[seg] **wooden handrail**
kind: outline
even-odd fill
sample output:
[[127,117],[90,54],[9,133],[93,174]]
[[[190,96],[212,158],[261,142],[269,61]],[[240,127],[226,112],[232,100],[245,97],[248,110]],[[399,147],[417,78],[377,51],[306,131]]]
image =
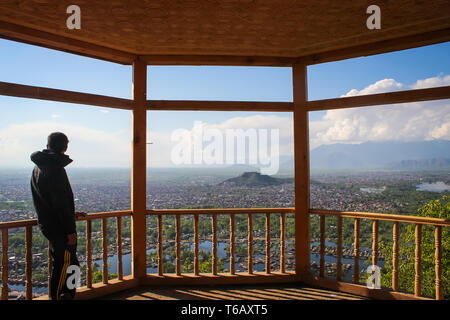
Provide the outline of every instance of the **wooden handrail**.
[[441,226],[450,227],[450,219],[442,219],[425,217],[402,215],[388,214],[376,213],[354,212],[328,210],[310,209],[310,214],[324,215],[335,216],[339,216],[349,218],[354,218],[375,220],[388,221],[401,222],[417,224],[428,225]]
[[229,209],[151,209],[147,210],[147,215],[178,215],[176,214],[185,215],[204,215],[221,214],[225,215],[234,214],[252,214],[281,213],[283,212],[288,213],[294,213],[296,209],[292,208],[233,208]]

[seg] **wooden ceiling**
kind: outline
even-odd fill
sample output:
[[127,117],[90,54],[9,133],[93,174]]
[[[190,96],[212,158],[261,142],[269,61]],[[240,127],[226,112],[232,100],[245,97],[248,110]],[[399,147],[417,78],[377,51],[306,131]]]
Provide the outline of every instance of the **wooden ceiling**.
[[[86,0],[0,0],[0,36],[21,41],[21,36],[11,31],[11,26],[21,26],[58,36],[51,46],[57,48],[70,40],[78,41],[134,55],[189,55],[283,57],[294,58],[371,43],[439,30],[450,30],[450,0],[382,0],[374,1],[350,0],[160,0],[133,0],[129,1],[107,0],[100,1]],[[66,27],[67,7],[76,3],[81,9],[81,30],[70,30]],[[381,7],[381,30],[367,30],[366,23],[368,16],[366,10],[371,3]]]

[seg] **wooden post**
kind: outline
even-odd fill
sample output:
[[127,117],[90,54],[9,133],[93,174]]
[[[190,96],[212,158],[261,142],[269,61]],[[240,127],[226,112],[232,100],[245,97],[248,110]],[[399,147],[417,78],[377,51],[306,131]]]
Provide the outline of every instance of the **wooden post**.
[[355,217],[354,226],[354,268],[353,281],[354,285],[359,283],[359,258],[360,253],[359,251],[360,247],[359,242],[360,220],[360,219],[356,218]]
[[420,224],[416,224],[415,229],[415,288],[414,295],[420,298],[421,294],[421,273],[422,269],[421,262],[421,256],[422,252],[421,247],[422,229],[422,225]]
[[92,288],[92,221],[87,219],[86,224],[86,265],[87,263],[86,270],[86,284],[87,288]]
[[180,222],[181,217],[178,213],[175,217],[175,225],[176,235],[175,233],[176,239],[176,266],[176,274],[177,276],[181,276],[181,220]]
[[440,226],[435,226],[435,273],[436,275],[435,284],[436,300],[442,300],[443,298],[442,275],[442,250],[441,246],[442,232],[442,227]]
[[28,225],[30,226],[26,226],[26,235],[25,239],[26,245],[26,300],[32,300],[32,226]]
[[102,274],[102,280],[104,284],[108,284],[108,260],[107,262],[108,256],[108,244],[107,223],[107,218],[103,218],[102,221],[102,248],[103,246],[102,253],[102,265],[103,269]]
[[342,216],[338,216],[337,221],[337,254],[336,252],[337,259],[336,281],[341,281],[342,279],[342,229],[343,231],[342,224]]
[[164,261],[163,250],[163,218],[162,214],[157,216],[158,226],[158,275],[161,276],[163,275],[163,265]]
[[133,99],[134,105],[132,121],[132,130],[133,134],[132,143],[132,163],[131,186],[131,208],[132,212],[131,227],[132,251],[132,276],[140,280],[146,276],[146,138],[146,128],[147,124],[146,105],[147,67],[145,62],[137,58],[133,64]]
[[1,300],[7,300],[8,298],[8,245],[8,229],[1,229],[2,233],[2,269],[1,267],[2,275]]
[[285,267],[286,254],[285,256],[286,248],[286,213],[282,212],[280,215],[280,266],[280,272],[284,274],[286,270]]
[[199,216],[198,214],[194,214],[194,273],[195,275],[199,275]]
[[398,259],[399,253],[399,242],[398,244],[399,238],[399,222],[394,222],[393,231],[393,264],[392,283],[392,287],[393,291],[398,291],[399,287],[398,280],[398,269],[399,257]]
[[235,240],[235,215],[231,213],[230,218],[230,265],[230,274],[233,275],[235,274],[235,250],[234,246]]
[[[373,230],[373,234],[372,253],[372,265],[375,266],[377,266],[378,262],[378,220],[373,220],[373,227],[372,225]],[[375,287],[376,281],[374,276],[372,279],[372,283],[373,287]],[[372,276],[373,275],[375,274],[375,270],[373,266],[372,272]]]
[[117,253],[118,273],[118,279],[121,280],[123,279],[123,270],[122,251],[122,216],[121,218],[120,216],[116,218],[117,234]]
[[325,217],[324,215],[320,215],[320,252],[319,275],[320,277],[324,277],[325,265]]
[[270,249],[271,245],[270,228],[270,213],[266,213],[266,257],[265,268],[266,274],[270,274],[271,273],[271,269],[270,262],[271,264]]
[[51,289],[51,282],[52,264],[51,248],[51,244],[49,240],[48,242],[47,258],[48,270],[48,277],[47,281],[48,293],[49,300],[51,296],[50,287]]
[[248,216],[248,274],[253,274],[253,214],[249,213]]
[[373,234],[372,253],[372,265],[377,265],[378,259],[378,220],[373,220]]
[[212,273],[213,275],[217,275],[217,214],[214,214],[213,212],[212,217]]
[[306,65],[302,64],[295,64],[293,67],[293,91],[294,113],[294,143],[295,165],[295,243],[296,247],[295,256],[296,271],[297,279],[305,278],[309,275],[310,261],[310,247],[309,226],[310,222],[309,213],[309,157],[308,112],[306,111],[307,93],[307,72]]

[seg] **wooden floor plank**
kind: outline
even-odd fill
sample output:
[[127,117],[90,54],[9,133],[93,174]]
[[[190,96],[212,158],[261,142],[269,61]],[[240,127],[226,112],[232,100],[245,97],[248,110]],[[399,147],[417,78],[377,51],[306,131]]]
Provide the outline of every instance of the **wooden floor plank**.
[[148,286],[144,286],[130,289],[100,298],[102,300],[358,300],[366,298],[350,294],[338,292],[330,290],[308,287],[302,285],[290,284],[269,284],[265,285],[248,285],[210,286],[203,286],[195,287],[191,286],[173,287],[161,287],[157,288]]

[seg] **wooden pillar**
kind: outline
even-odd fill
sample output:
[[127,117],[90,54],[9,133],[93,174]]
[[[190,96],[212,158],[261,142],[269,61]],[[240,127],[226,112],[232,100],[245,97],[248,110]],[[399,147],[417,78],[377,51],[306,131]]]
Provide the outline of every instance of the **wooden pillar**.
[[138,58],[133,62],[133,95],[134,107],[132,115],[132,163],[131,186],[131,202],[132,218],[131,222],[132,240],[132,274],[134,278],[143,279],[146,275],[146,125],[146,97],[147,75],[147,64]]
[[296,275],[299,280],[309,275],[310,261],[310,247],[309,226],[310,222],[309,213],[309,157],[308,112],[306,111],[307,93],[307,72],[306,65],[296,64],[293,67],[293,91],[294,113],[294,144],[295,166],[295,244],[296,248],[295,253]]

